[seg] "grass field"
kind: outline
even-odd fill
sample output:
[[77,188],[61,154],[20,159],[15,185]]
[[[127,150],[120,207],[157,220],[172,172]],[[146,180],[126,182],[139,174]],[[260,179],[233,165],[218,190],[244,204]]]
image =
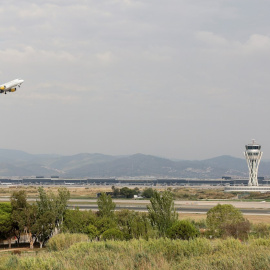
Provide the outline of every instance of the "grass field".
[[35,252],[29,253],[25,252],[15,255],[0,253],[0,270],[12,269],[17,270],[31,269],[35,270],[52,269],[58,270],[67,269],[72,269],[115,270],[135,270],[133,269],[148,270],[160,269],[167,270],[181,269],[192,270],[253,270],[270,269],[270,239],[250,239],[245,242],[233,239],[220,240],[211,240],[200,238],[188,241],[181,240],[157,239],[152,239],[148,241],[143,240],[94,242],[90,242],[83,237],[76,236],[76,243],[72,242],[69,235],[68,244],[65,245],[65,235],[57,235],[58,239],[53,240],[53,243],[48,245],[48,249],[40,252]]

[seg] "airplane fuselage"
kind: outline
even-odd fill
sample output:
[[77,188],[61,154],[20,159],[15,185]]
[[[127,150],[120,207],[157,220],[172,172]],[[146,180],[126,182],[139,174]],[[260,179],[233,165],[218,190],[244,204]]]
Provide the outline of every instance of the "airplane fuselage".
[[25,81],[21,79],[16,79],[14,80],[13,80],[4,84],[0,85],[0,93],[4,93],[6,94],[8,92],[15,92],[17,87],[18,87],[22,86],[20,85]]

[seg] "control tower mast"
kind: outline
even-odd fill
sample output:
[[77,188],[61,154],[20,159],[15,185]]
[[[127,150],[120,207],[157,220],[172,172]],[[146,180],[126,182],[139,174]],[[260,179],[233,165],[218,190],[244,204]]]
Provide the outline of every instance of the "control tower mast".
[[258,178],[257,180],[258,173],[258,169],[261,158],[263,153],[261,151],[261,145],[255,143],[255,140],[252,140],[252,143],[245,146],[246,150],[244,153],[244,154],[246,158],[249,170],[249,180],[248,185],[251,186],[258,186]]

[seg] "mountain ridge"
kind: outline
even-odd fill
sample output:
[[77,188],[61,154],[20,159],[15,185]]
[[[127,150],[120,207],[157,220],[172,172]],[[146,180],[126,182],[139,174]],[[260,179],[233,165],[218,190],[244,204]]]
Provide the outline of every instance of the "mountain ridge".
[[[73,155],[39,154],[30,154],[26,152],[18,150],[0,149],[0,177],[15,176],[23,177],[41,175],[48,177],[52,175],[57,175],[61,177],[117,177],[144,176],[167,177],[180,177],[213,178],[220,178],[225,175],[235,177],[248,177],[248,168],[245,159],[238,158],[228,155],[224,155],[208,159],[200,160],[178,160],[176,161],[171,159],[138,153],[132,155],[116,156],[97,153],[81,153]],[[265,176],[270,176],[270,161],[262,161],[259,168],[259,174]]]

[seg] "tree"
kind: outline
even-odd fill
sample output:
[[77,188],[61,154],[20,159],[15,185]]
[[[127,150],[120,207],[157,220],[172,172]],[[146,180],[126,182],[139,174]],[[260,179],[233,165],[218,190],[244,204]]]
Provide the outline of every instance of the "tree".
[[199,235],[199,231],[198,230],[190,221],[186,220],[179,220],[181,221],[177,221],[168,229],[167,233],[168,237],[172,239],[176,239],[189,240],[190,238],[194,238],[198,236]]
[[116,197],[120,195],[120,191],[119,188],[115,188],[115,186],[112,186],[113,196]]
[[238,224],[245,221],[245,220],[242,213],[238,209],[233,206],[229,204],[225,204],[223,205],[219,204],[214,207],[210,209],[207,213],[206,223],[208,228],[210,229],[210,233],[211,233],[215,236],[219,237],[225,234],[225,228],[229,225]]
[[112,219],[114,218],[103,216],[105,217],[102,217],[98,219],[97,220],[95,225],[100,233],[102,233],[107,230],[113,228],[117,228],[117,223],[116,225],[115,219]]
[[10,249],[11,247],[11,238],[13,235],[13,227],[11,215],[12,211],[12,208],[10,203],[0,203],[0,238],[7,239],[8,239],[9,247]]
[[35,233],[34,235],[33,229],[35,228],[35,224],[37,220],[37,211],[38,211],[36,203],[31,205],[29,203],[22,213],[22,217],[24,222],[24,230],[27,234],[29,239],[30,247],[30,249],[33,249],[35,240],[37,239],[37,235]]
[[165,236],[167,229],[172,226],[173,223],[178,219],[178,215],[175,210],[174,206],[173,195],[170,191],[166,191],[162,193],[160,193],[156,191],[155,190],[153,196],[150,200],[151,204],[147,206],[148,209],[149,217],[153,226],[157,228],[160,234],[160,235]]
[[138,188],[132,189],[127,188],[129,187],[125,187],[121,189],[120,190],[120,195],[122,195],[126,197],[127,198],[132,198],[135,196],[133,195],[138,195],[139,191],[139,189]]
[[12,210],[11,218],[12,220],[14,233],[17,238],[17,241],[19,245],[20,237],[21,233],[23,232],[27,233],[28,229],[27,226],[29,226],[35,222],[34,217],[34,213],[32,210],[33,207],[27,202],[26,192],[23,190],[19,191],[17,191],[13,192],[10,199]]
[[70,198],[70,192],[66,189],[68,188],[59,188],[58,190],[58,194],[55,198],[56,219],[55,221],[56,223],[56,227],[59,229],[63,222],[63,220],[64,214],[67,208],[67,203]]
[[95,215],[91,210],[87,211],[81,211],[77,208],[74,210],[67,209],[64,215],[63,229],[65,232],[76,233],[87,233],[86,229],[88,225],[95,224],[96,220],[96,216]]
[[39,198],[34,204],[28,204],[25,191],[14,192],[11,197],[12,215],[11,215],[16,235],[19,241],[21,231],[27,233],[30,243],[30,248],[33,248],[34,241],[38,238],[39,239],[40,247],[53,235],[54,231],[59,230],[60,227],[63,221],[63,216],[67,206],[67,202],[69,198],[69,191],[65,188],[58,189],[58,194],[54,194],[51,192],[46,193],[43,187],[40,187],[38,191],[39,193]]
[[41,214],[38,215],[37,220],[33,227],[33,231],[40,245],[40,248],[42,248],[44,243],[50,239],[55,228],[55,216],[53,212],[46,211],[40,215]]
[[99,215],[102,217],[113,217],[114,215],[114,210],[116,206],[115,203],[112,202],[112,199],[110,195],[106,195],[106,193],[102,192],[100,196],[97,201],[99,211]]
[[37,219],[33,227],[33,231],[35,232],[36,237],[38,237],[40,245],[40,248],[42,248],[43,244],[52,236],[54,232],[59,230],[59,228],[63,221],[63,216],[67,206],[67,201],[69,198],[69,192],[65,189],[58,189],[58,194],[56,195],[51,192],[46,192],[43,187],[38,188],[39,196],[39,200],[36,201],[37,209]]
[[33,227],[33,230],[40,244],[41,249],[44,243],[44,242],[48,240],[51,236],[56,226],[56,222],[57,210],[55,206],[55,199],[53,194],[51,193],[46,193],[43,187],[38,188],[39,196],[39,200],[36,201],[37,209],[37,219]]
[[151,198],[154,194],[154,190],[151,188],[147,188],[142,192],[142,196],[146,198]]
[[124,234],[125,239],[128,240],[133,238],[140,239],[138,238],[148,239],[148,238],[153,236],[153,229],[150,222],[148,215],[145,213],[143,213],[127,210],[116,211],[116,217],[118,225],[121,230]]

